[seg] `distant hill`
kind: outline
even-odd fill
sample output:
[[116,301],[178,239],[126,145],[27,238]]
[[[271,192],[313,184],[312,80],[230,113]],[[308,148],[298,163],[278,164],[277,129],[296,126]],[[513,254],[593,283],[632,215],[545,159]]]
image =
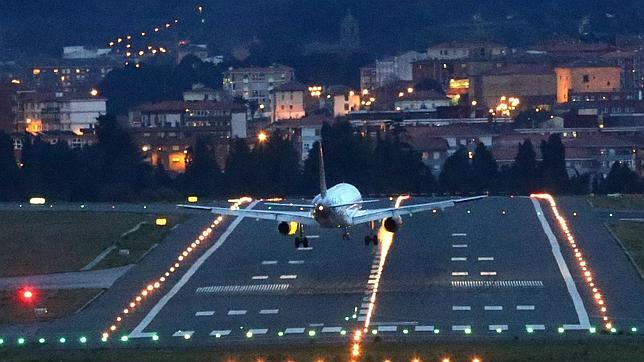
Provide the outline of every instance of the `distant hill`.
[[103,45],[115,35],[144,30],[167,19],[178,17],[184,21],[180,36],[207,42],[214,48],[226,53],[238,44],[261,44],[281,54],[287,51],[298,51],[311,42],[334,42],[339,38],[339,23],[349,9],[359,22],[362,43],[374,54],[394,53],[403,49],[421,49],[432,43],[459,38],[483,38],[514,45],[529,43],[557,34],[577,35],[582,18],[587,17],[589,21],[584,29],[590,38],[609,39],[615,34],[641,32],[644,27],[644,14],[640,0],[460,0],[373,0],[369,1],[337,0],[304,1],[300,0],[203,0],[204,12],[199,15],[196,10],[197,1],[170,0],[1,0],[0,7],[0,46],[13,48],[31,55],[40,53],[57,54],[63,45],[82,44]]

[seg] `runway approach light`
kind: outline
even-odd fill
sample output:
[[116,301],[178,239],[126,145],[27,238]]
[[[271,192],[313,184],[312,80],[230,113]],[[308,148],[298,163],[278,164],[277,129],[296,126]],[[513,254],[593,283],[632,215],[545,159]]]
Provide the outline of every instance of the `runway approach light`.
[[166,226],[167,224],[167,218],[164,218],[160,217],[155,219],[155,225],[160,226]]
[[188,196],[187,201],[190,203],[194,203],[198,202],[198,197],[196,196]]
[[32,205],[43,205],[46,203],[46,199],[42,197],[32,197],[31,199],[30,197],[29,203]]

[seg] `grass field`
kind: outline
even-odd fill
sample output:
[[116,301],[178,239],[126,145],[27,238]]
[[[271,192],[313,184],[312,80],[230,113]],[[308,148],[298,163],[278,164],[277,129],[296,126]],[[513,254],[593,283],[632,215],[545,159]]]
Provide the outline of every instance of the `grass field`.
[[[182,215],[174,215],[170,217],[167,217],[168,225],[160,227],[150,223],[143,224],[134,232],[130,233],[124,237],[118,239],[116,243],[116,249],[111,252],[106,258],[97,265],[96,269],[116,267],[136,263],[142,255],[148,251],[154,244],[159,243],[168,235],[172,226],[182,222],[186,217]],[[119,249],[125,249],[129,250],[129,255],[119,255]]]
[[[441,361],[446,358],[453,362],[470,361],[476,356],[482,361],[607,361],[641,361],[644,353],[644,344],[641,338],[624,337],[620,340],[603,340],[599,335],[596,339],[564,342],[543,342],[465,343],[443,343],[434,341],[422,344],[412,344],[402,343],[396,344],[374,343],[366,345],[362,357],[356,360],[366,362],[399,361],[412,361],[416,358],[420,361]],[[342,362],[350,360],[348,345],[332,346],[308,346],[258,349],[251,347],[232,351],[224,348],[166,349],[106,349],[86,351],[61,351],[15,350],[0,352],[0,358],[4,361],[40,360],[82,360],[101,361],[124,360],[149,361],[250,361],[254,362],[313,361]]]
[[644,223],[623,221],[619,221],[618,223],[612,224],[610,226],[612,230],[622,243],[637,265],[639,266],[640,270],[644,270]]
[[[4,324],[27,323],[37,321],[42,321],[60,318],[70,314],[76,311],[100,292],[100,290],[92,289],[78,289],[76,290],[42,290],[36,291],[32,302],[26,302],[20,298],[18,291],[0,291],[0,325]],[[41,315],[36,315],[34,308],[46,308],[48,313]]]
[[635,195],[624,195],[617,197],[610,197],[598,195],[592,196],[588,196],[587,198],[591,203],[595,207],[599,208],[603,208],[623,210],[644,210],[644,195],[637,194]]
[[53,273],[78,270],[94,259],[101,251],[118,241],[121,234],[132,228],[142,221],[154,222],[154,215],[127,213],[52,212],[0,212],[0,243],[3,251],[0,255],[0,277]]

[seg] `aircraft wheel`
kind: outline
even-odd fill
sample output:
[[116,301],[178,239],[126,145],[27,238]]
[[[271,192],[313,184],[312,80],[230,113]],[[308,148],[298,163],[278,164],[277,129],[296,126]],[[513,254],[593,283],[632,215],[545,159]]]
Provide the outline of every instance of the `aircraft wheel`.
[[301,241],[300,237],[295,237],[295,247],[298,248],[300,247]]
[[309,242],[308,238],[304,237],[302,241],[303,247],[308,248],[309,246]]
[[371,242],[371,238],[369,236],[365,236],[364,240],[365,246],[368,246]]
[[378,237],[377,235],[374,235],[372,239],[372,241],[374,245],[378,245],[379,242]]

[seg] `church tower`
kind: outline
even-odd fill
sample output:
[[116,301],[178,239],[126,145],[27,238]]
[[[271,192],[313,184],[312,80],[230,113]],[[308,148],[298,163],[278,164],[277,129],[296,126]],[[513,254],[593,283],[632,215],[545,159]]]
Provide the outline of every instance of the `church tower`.
[[347,14],[341,23],[340,47],[345,50],[354,50],[360,47],[360,43],[359,28],[358,22],[356,18],[352,16],[350,9]]

